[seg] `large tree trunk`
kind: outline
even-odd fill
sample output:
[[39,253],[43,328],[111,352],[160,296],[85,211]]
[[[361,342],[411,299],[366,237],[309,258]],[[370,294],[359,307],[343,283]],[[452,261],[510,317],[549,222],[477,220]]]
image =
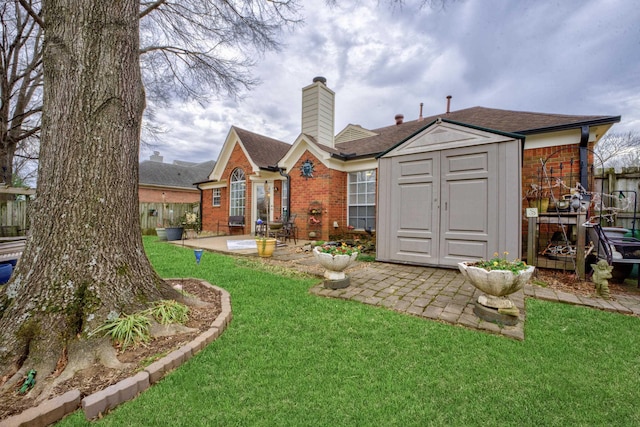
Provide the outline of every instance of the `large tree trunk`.
[[77,344],[93,339],[88,333],[104,322],[110,313],[130,313],[145,307],[148,301],[174,294],[154,272],[143,251],[137,197],[139,139],[142,113],[145,103],[138,58],[139,39],[138,24],[139,1],[129,0],[91,1],[81,0],[45,0],[43,4],[45,28],[44,68],[45,72],[43,126],[36,200],[33,204],[31,236],[18,267],[0,299],[0,376],[14,373],[18,369],[37,369],[39,381],[53,371],[64,350],[69,349],[69,360],[74,359],[73,348],[88,348]]

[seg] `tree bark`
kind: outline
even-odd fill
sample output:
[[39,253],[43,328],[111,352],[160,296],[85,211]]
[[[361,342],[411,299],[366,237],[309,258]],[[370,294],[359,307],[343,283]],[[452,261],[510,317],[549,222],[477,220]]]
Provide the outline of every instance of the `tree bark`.
[[138,156],[141,121],[145,103],[139,64],[138,0],[93,1],[79,0],[44,0],[43,5],[45,27],[43,125],[36,199],[32,205],[30,239],[15,272],[0,298],[0,376],[13,374],[20,369],[37,369],[40,380],[53,371],[65,348],[72,349],[78,347],[74,342],[94,339],[89,333],[104,322],[110,313],[131,313],[145,307],[148,301],[176,295],[153,270],[143,250],[138,209]]

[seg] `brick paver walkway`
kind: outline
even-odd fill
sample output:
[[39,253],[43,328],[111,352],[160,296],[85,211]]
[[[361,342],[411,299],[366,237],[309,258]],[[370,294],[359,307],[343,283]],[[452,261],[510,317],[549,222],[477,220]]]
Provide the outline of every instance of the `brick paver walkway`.
[[[520,311],[519,322],[514,326],[504,326],[482,320],[473,313],[475,302],[481,293],[472,285],[464,280],[458,270],[374,262],[370,263],[357,263],[346,271],[351,280],[350,286],[344,289],[333,290],[325,288],[322,283],[312,287],[311,292],[320,296],[353,300],[368,304],[380,306],[412,315],[498,334],[520,340],[524,339],[524,325],[526,317],[525,304],[525,296],[544,300],[583,306],[630,315],[640,316],[640,295],[616,295],[614,299],[606,300],[600,298],[580,296],[534,285],[527,285],[521,290],[509,296]],[[263,261],[321,276],[323,271],[310,253],[288,247],[277,249],[273,257]],[[193,241],[200,247],[207,247],[203,242]],[[208,249],[228,252],[218,248],[209,247]]]

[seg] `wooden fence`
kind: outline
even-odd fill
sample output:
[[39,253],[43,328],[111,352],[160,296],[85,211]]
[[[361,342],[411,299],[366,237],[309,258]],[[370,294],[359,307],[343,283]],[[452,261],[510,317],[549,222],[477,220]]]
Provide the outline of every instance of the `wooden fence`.
[[199,203],[140,203],[139,208],[141,227],[145,233],[158,227],[165,227],[173,225],[179,225],[187,212],[196,213],[199,217]]
[[614,206],[620,209],[615,216],[615,221],[613,225],[631,229],[635,219],[635,230],[640,229],[640,200],[637,199],[640,192],[640,168],[636,167],[631,167],[616,171],[613,169],[598,169],[595,173],[595,186],[594,191],[599,192],[601,191],[612,196],[604,200],[607,206]]
[[6,237],[24,235],[29,226],[29,219],[27,213],[28,205],[29,201],[4,201],[0,203],[0,237]]
[[[141,227],[143,231],[153,230],[157,227],[164,227],[172,225],[178,225],[184,217],[185,213],[192,212],[199,215],[199,203],[140,203],[139,208]],[[28,229],[30,224],[27,211],[29,201],[7,201],[0,203],[0,237],[24,235]]]

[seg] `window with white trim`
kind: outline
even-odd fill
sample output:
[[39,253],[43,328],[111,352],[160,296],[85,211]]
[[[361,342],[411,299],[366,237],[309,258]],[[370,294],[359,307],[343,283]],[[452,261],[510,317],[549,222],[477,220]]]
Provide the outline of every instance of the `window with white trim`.
[[367,229],[371,230],[375,229],[376,211],[375,201],[376,199],[376,169],[350,173],[348,174],[348,225],[358,229]]
[[229,196],[230,202],[230,207],[229,216],[245,216],[246,186],[245,174],[240,168],[233,170],[230,181],[230,192]]
[[221,205],[221,189],[219,188],[214,188],[213,190],[212,201],[212,205],[218,207]]

